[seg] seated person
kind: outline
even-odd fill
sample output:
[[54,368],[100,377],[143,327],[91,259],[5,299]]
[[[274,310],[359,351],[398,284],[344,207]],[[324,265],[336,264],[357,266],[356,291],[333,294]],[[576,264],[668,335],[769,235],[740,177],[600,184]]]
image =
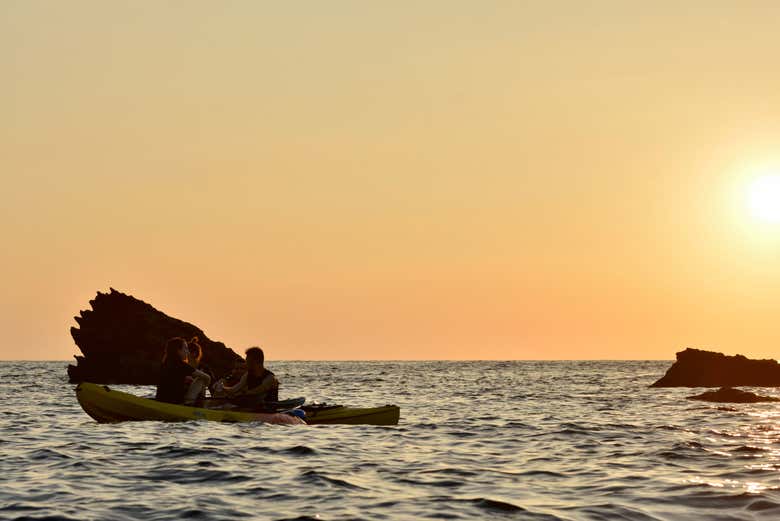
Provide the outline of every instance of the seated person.
[[[199,343],[199,339],[196,335],[187,343],[188,351],[187,363],[192,367],[208,375],[211,381],[215,380],[212,372],[209,367],[202,363],[203,354],[203,350]],[[205,399],[205,394],[206,388],[204,388],[198,397],[200,399]]]
[[187,344],[188,352],[187,363],[195,369],[199,369],[201,364],[202,356],[202,349],[199,343],[198,337],[196,336],[191,339]]
[[167,341],[163,355],[161,370],[157,388],[156,399],[160,401],[177,404],[193,404],[210,382],[210,377],[201,371],[197,370],[187,363],[189,354],[187,342],[183,338],[175,337]]
[[245,360],[241,359],[240,361],[236,361],[231,372],[228,376],[224,378],[224,384],[227,386],[233,386],[237,384],[246,373],[247,370]]
[[236,361],[230,373],[225,377],[216,381],[209,388],[212,398],[226,398],[227,394],[224,389],[233,387],[239,383],[241,379],[246,373],[246,366],[245,362],[242,358],[240,361]]
[[234,398],[231,402],[246,406],[257,406],[265,403],[278,401],[278,391],[279,383],[274,374],[264,367],[264,353],[260,347],[252,347],[246,350],[246,372],[241,378],[238,383],[232,386],[222,386],[227,397]]

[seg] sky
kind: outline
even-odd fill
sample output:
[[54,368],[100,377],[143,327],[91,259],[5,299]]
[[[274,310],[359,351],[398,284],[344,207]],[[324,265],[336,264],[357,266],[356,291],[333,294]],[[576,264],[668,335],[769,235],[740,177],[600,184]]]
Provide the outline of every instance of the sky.
[[773,1],[528,1],[324,2],[196,1],[152,2],[7,0],[0,3],[0,233],[1,359],[66,359],[79,352],[68,333],[74,317],[97,292],[117,288],[197,326],[237,351],[260,344],[270,359],[668,359],[687,346],[772,359],[780,353],[780,216],[780,190],[771,188],[780,170],[780,31],[780,3]]

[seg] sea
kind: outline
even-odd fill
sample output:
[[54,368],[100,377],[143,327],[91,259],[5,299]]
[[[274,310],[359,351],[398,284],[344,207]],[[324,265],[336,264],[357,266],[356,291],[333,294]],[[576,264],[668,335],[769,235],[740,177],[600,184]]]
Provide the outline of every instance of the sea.
[[[671,361],[271,362],[267,365],[281,378],[281,397],[305,396],[308,400],[357,406],[400,405],[402,418],[397,426],[291,426],[252,424],[133,422],[100,425],[83,412],[66,377],[66,362],[0,362],[0,520],[141,520],[185,519],[208,520],[407,520],[436,519],[609,520],[780,520],[780,403],[717,404],[686,400],[701,389],[647,387],[669,368]],[[148,397],[155,389],[141,386],[114,386],[121,390]],[[779,389],[760,389],[759,393],[780,396]]]

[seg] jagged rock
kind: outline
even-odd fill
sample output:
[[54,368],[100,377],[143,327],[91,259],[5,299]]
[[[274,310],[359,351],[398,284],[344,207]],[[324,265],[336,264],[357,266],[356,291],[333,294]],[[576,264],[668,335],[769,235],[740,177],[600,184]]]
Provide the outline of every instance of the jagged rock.
[[667,371],[663,377],[654,383],[651,387],[728,387],[737,386],[760,387],[780,387],[780,365],[774,360],[751,360],[741,355],[729,356],[720,353],[689,348],[676,354],[677,360]]
[[780,399],[772,397],[759,395],[754,393],[728,387],[723,387],[716,391],[709,391],[698,395],[687,397],[688,399],[722,403],[744,403],[767,402],[775,402],[780,401]]
[[79,326],[70,328],[71,335],[84,356],[75,356],[77,364],[68,366],[68,374],[71,382],[87,381],[97,383],[130,384],[156,384],[164,345],[169,338],[179,336],[188,340],[195,336],[199,337],[203,352],[202,363],[210,368],[217,377],[226,376],[241,357],[222,343],[209,340],[202,330],[191,324],[168,316],[142,301],[111,288],[109,293],[98,292],[96,298],[89,302],[92,310],[81,311],[79,317],[74,317]]

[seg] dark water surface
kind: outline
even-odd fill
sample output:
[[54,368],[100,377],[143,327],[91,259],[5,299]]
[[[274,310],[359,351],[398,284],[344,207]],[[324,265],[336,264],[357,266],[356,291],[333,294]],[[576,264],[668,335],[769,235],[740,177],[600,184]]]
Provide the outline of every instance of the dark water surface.
[[[99,425],[82,412],[66,379],[64,362],[1,362],[0,367],[0,519],[332,519],[639,519],[780,519],[780,403],[721,406],[682,399],[697,390],[647,388],[671,363],[665,362],[280,362],[269,364],[283,382],[282,397],[303,395],[316,400],[368,406],[396,403],[401,406],[401,424],[396,427],[354,426],[299,427],[245,424],[139,422]],[[116,386],[143,396],[151,388]],[[760,392],[780,396],[780,390],[770,389]]]

